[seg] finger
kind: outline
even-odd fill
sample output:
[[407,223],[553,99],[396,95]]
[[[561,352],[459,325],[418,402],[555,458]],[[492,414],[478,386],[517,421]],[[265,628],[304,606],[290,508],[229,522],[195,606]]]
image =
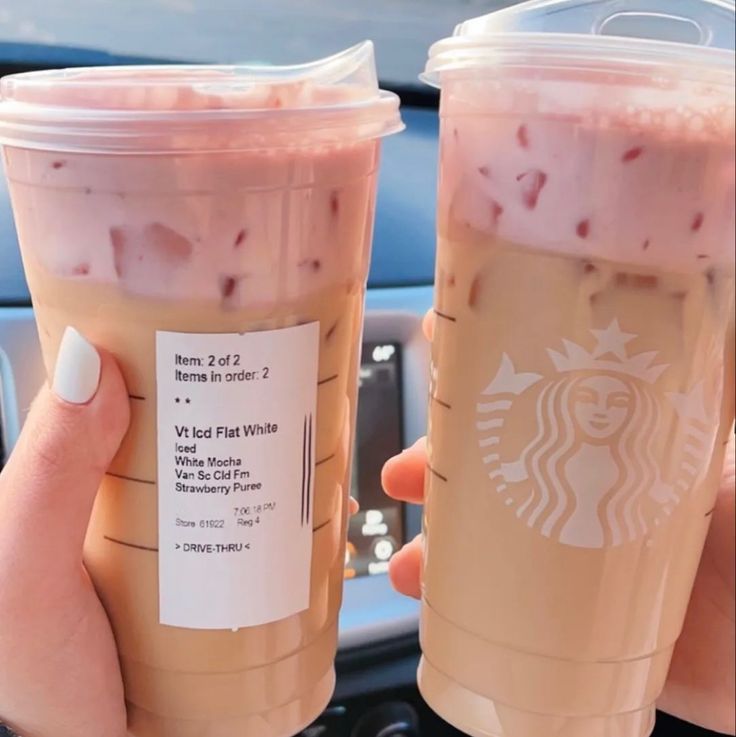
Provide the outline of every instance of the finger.
[[349,498],[348,506],[349,516],[355,515],[360,509],[360,505],[357,499],[351,496]]
[[[734,520],[736,516],[736,462],[734,456],[734,438],[732,434],[729,439],[725,457],[723,471],[711,518],[711,528],[705,545],[705,555],[710,557],[715,569],[719,571],[722,581],[728,582],[733,592],[736,579],[734,572],[734,561],[736,557],[736,538],[733,532]],[[732,618],[736,604],[731,596],[730,605],[730,615]]]
[[435,323],[435,314],[434,310],[430,310],[425,313],[422,323],[422,329],[425,336],[427,340],[431,342],[433,338],[434,329]]
[[74,329],[68,327],[60,345],[52,387],[44,387],[34,402],[16,447],[0,478],[0,523],[3,537],[11,542],[15,556],[22,557],[32,547],[33,558],[40,556],[46,560],[80,561],[83,542],[97,489],[121,442],[129,422],[129,403],[123,379],[115,362],[109,354],[99,352]]
[[389,569],[389,576],[392,584],[399,593],[415,598],[421,598],[421,574],[423,551],[423,537],[419,535],[409,543],[395,553],[390,562]]
[[424,495],[424,480],[427,461],[426,450],[426,438],[423,437],[410,447],[400,454],[389,459],[384,465],[381,476],[381,482],[386,493],[393,498],[402,501],[413,503],[422,503]]

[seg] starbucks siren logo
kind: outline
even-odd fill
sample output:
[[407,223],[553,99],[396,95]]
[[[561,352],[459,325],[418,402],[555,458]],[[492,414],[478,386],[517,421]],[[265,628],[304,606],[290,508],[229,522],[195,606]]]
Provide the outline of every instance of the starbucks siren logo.
[[[622,331],[616,319],[605,329],[590,330],[597,342],[592,352],[569,340],[563,340],[564,351],[547,350],[557,374],[554,378],[517,371],[512,359],[504,352],[497,372],[477,405],[479,445],[496,492],[527,526],[565,545],[588,548],[600,548],[624,544],[644,536],[671,514],[685,493],[702,479],[715,437],[715,417],[705,409],[703,381],[695,384],[687,393],[660,392],[655,384],[670,367],[656,362],[657,351],[628,355],[627,344],[638,336]],[[534,417],[521,450],[509,456],[504,435],[517,401],[528,400],[533,389],[537,402],[526,402],[528,415]],[[682,449],[669,479],[660,460],[670,451],[671,438],[663,443],[662,432],[673,428],[673,422],[681,429]]]

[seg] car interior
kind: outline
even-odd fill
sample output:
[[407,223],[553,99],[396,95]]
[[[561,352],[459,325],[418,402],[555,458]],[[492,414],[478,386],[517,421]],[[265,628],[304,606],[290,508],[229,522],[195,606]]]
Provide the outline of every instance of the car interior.
[[[111,65],[159,62],[293,62],[335,51],[368,37],[375,41],[382,87],[400,94],[406,131],[384,140],[360,370],[360,389],[352,488],[361,510],[350,519],[337,668],[337,688],[329,708],[299,737],[442,737],[461,734],[430,711],[415,688],[419,655],[418,624],[419,603],[395,593],[386,574],[392,553],[421,532],[421,508],[392,501],[381,490],[380,473],[384,461],[422,436],[426,427],[429,355],[420,324],[433,299],[438,121],[438,94],[417,80],[430,42],[449,33],[456,22],[506,4],[491,0],[383,0],[366,4],[348,0],[316,0],[308,4],[285,0],[266,3],[207,0],[107,0],[103,4],[85,0],[13,0],[0,5],[0,76],[24,71],[92,65]],[[24,277],[5,181],[0,179],[0,468],[14,446],[30,404],[44,377],[30,296]],[[661,713],[655,737],[704,737],[710,733]]]

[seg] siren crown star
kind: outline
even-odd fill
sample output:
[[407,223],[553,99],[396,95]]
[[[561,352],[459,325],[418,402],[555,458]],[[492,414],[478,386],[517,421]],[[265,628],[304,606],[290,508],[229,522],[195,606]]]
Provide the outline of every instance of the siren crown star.
[[624,362],[627,358],[626,344],[638,336],[634,334],[623,332],[620,327],[618,319],[614,319],[606,329],[592,329],[591,331],[597,339],[598,343],[592,354],[595,359],[611,353]]
[[548,354],[558,372],[565,372],[585,370],[603,371],[627,374],[650,383],[654,383],[669,366],[665,364],[653,365],[658,351],[647,351],[629,356],[625,345],[638,336],[622,331],[616,318],[604,329],[592,329],[591,331],[597,338],[597,345],[592,352],[588,352],[583,346],[567,339],[562,340],[564,352],[548,349]]

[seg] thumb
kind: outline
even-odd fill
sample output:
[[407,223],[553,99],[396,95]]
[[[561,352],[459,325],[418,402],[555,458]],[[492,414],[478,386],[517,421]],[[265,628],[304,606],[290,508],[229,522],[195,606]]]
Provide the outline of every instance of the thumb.
[[43,388],[34,402],[16,447],[0,477],[0,530],[18,558],[22,559],[26,552],[50,561],[78,563],[97,489],[125,434],[129,421],[129,407],[127,393],[121,373],[111,355],[98,350],[73,328],[67,327],[60,345],[52,386]]

